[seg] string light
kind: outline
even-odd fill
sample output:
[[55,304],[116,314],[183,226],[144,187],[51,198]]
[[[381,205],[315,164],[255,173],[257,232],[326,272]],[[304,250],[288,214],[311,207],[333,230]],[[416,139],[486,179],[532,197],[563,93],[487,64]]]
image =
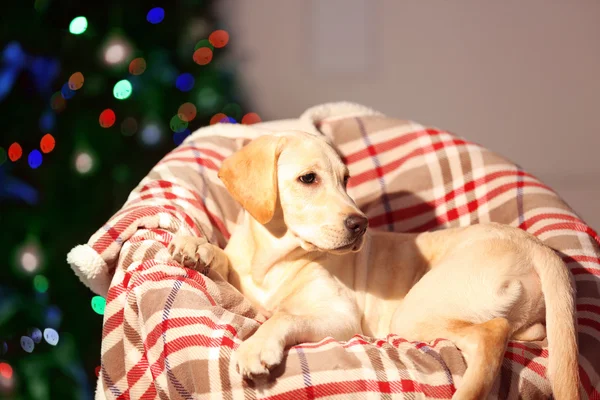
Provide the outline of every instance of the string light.
[[81,16],[74,18],[71,22],[69,26],[69,32],[72,34],[77,35],[81,34],[85,32],[88,26],[88,22],[86,18],[87,17]]
[[13,370],[11,366],[7,363],[4,362],[0,363],[0,376],[1,376],[6,379],[11,379],[13,374]]
[[20,266],[25,272],[29,273],[33,273],[38,270],[41,266],[41,252],[38,246],[34,243],[30,243],[23,246],[18,253],[18,258]]
[[46,323],[47,326],[56,328],[60,325],[62,318],[62,313],[58,307],[54,305],[52,305],[47,308],[45,317]]
[[40,141],[40,147],[43,153],[50,153],[55,147],[55,143],[56,143],[54,138],[51,134],[47,133],[49,134],[44,135]]
[[45,293],[48,289],[49,285],[48,280],[45,276],[41,275],[36,275],[34,278],[33,282],[35,290],[40,293]]
[[147,16],[147,21],[151,23],[152,24],[157,24],[163,21],[165,16],[165,12],[163,8],[159,7],[155,7],[148,11]]
[[113,94],[116,99],[122,100],[126,99],[130,97],[132,92],[132,86],[130,82],[128,80],[124,79],[116,83],[113,90]]
[[83,151],[77,154],[75,160],[75,167],[77,171],[81,174],[87,174],[93,169],[94,163],[92,156],[88,152]]
[[246,114],[242,117],[241,123],[244,124],[249,125],[261,122],[261,118],[255,113],[251,112]]
[[173,135],[173,140],[175,144],[175,145],[179,146],[185,139],[191,133],[189,129],[185,129],[184,131],[180,132],[175,132]]
[[198,49],[193,53],[193,60],[196,64],[201,65],[206,65],[210,63],[213,57],[213,52],[210,48],[206,47],[202,47]]
[[184,73],[180,75],[179,75],[176,80],[176,86],[180,91],[187,92],[191,90],[193,88],[195,81],[193,77],[190,73]]
[[114,37],[105,44],[104,51],[104,59],[107,64],[112,65],[117,65],[123,63],[128,56],[131,52],[131,47],[128,42],[120,37]]
[[103,128],[109,128],[115,124],[116,118],[115,112],[111,109],[106,109],[100,114],[99,119],[100,126]]
[[129,67],[129,72],[134,75],[140,75],[144,73],[147,67],[147,66],[146,62],[144,58],[138,57],[140,58],[136,58],[130,62]]
[[70,77],[68,81],[69,88],[72,90],[78,90],[83,86],[84,82],[84,77],[82,73],[80,72],[74,72]]
[[196,112],[197,112],[196,108],[192,103],[188,102],[186,102],[179,107],[177,115],[183,121],[187,122],[191,122],[196,116]]
[[62,85],[61,92],[60,92],[63,99],[68,100],[74,97],[76,92],[69,87],[69,83],[66,83]]
[[29,330],[28,336],[33,340],[35,344],[39,344],[41,342],[42,338],[42,332],[37,328],[33,328]]
[[106,303],[105,299],[101,296],[94,296],[91,300],[91,304],[92,308],[97,314],[102,315],[104,314]]
[[209,35],[209,40],[212,45],[217,48],[221,48],[226,46],[229,40],[229,34],[224,30],[216,30]]
[[48,110],[43,113],[40,118],[39,125],[41,131],[49,131],[53,130],[56,120],[55,114],[52,111]]
[[122,134],[126,136],[130,136],[136,133],[138,129],[138,124],[134,117],[126,117],[121,124],[121,130]]
[[33,341],[30,337],[26,336],[21,336],[20,341],[21,348],[26,352],[28,353],[32,353],[35,347],[35,345]]
[[61,112],[65,109],[66,105],[66,101],[63,97],[61,93],[62,92],[57,92],[52,95],[51,100],[51,108],[57,112]]
[[153,123],[150,123],[144,127],[141,133],[141,139],[143,143],[149,146],[153,146],[159,143],[161,139],[162,134],[160,129],[158,125]]
[[182,132],[187,128],[188,124],[189,123],[180,119],[178,115],[176,115],[171,118],[170,123],[170,127],[172,131],[177,133]]
[[39,150],[35,149],[29,153],[28,160],[28,162],[29,166],[33,169],[37,169],[42,163],[42,154]]
[[46,342],[52,346],[56,346],[58,343],[59,339],[59,335],[56,330],[55,330],[51,328],[46,328],[45,330],[44,328],[43,336]]
[[8,150],[8,156],[11,161],[14,162],[21,158],[22,154],[22,148],[19,143],[14,142],[16,143],[12,143]]
[[210,125],[213,125],[220,122],[222,120],[228,117],[225,114],[221,113],[217,113],[212,117],[210,121]]

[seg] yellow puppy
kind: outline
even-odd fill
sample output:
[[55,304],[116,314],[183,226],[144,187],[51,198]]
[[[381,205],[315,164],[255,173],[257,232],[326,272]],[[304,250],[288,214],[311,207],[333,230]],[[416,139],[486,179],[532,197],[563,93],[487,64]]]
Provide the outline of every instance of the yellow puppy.
[[349,172],[337,152],[324,138],[301,132],[294,131],[259,137],[223,162],[219,176],[231,194],[246,210],[242,223],[235,231],[224,251],[196,237],[177,237],[169,247],[176,260],[210,265],[240,291],[269,319],[236,350],[235,357],[240,373],[251,380],[269,375],[269,369],[281,363],[285,347],[305,342],[316,342],[328,336],[345,341],[358,333],[380,338],[392,332],[412,341],[428,341],[448,337],[463,352],[468,368],[454,395],[454,399],[481,399],[487,396],[499,371],[508,340],[540,340],[548,336],[549,354],[548,372],[555,398],[559,400],[578,399],[579,385],[573,291],[567,269],[559,257],[537,239],[521,230],[497,224],[482,224],[419,234],[387,233],[367,230],[368,220],[345,191]]

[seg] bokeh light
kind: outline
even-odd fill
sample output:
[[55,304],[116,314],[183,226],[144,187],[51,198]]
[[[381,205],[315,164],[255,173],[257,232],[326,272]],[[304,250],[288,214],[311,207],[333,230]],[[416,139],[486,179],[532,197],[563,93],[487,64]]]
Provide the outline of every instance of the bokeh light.
[[242,118],[241,123],[244,124],[249,125],[261,122],[262,121],[258,114],[252,112],[245,114]]
[[141,139],[143,143],[149,146],[153,146],[157,144],[161,141],[162,133],[160,128],[157,124],[151,123],[143,127],[141,134]]
[[44,328],[43,336],[46,342],[52,346],[56,346],[59,340],[59,335],[57,331],[51,328],[46,328],[45,330]]
[[178,146],[179,145],[184,141],[186,137],[190,135],[190,133],[191,133],[189,129],[185,129],[184,131],[180,132],[175,132],[173,135],[173,140],[176,146],[177,145]]
[[72,34],[77,35],[81,34],[85,32],[88,26],[88,22],[86,18],[87,17],[81,16],[74,18],[71,22],[69,26],[69,32]]
[[40,141],[40,147],[43,153],[50,153],[55,147],[55,143],[56,145],[55,139],[50,133],[44,135]]
[[7,155],[6,150],[2,147],[0,147],[0,165],[2,165],[7,159]]
[[69,83],[65,83],[62,87],[60,92],[62,97],[66,100],[68,100],[74,97],[76,92],[69,87]]
[[29,330],[28,335],[34,342],[34,343],[38,344],[41,342],[42,338],[42,332],[37,328],[33,328]]
[[41,267],[41,263],[42,259],[41,252],[38,246],[34,242],[29,244],[25,245],[19,250],[18,257],[18,261],[20,266],[24,271],[28,273],[32,273],[36,271]]
[[6,379],[11,379],[13,375],[13,370],[11,366],[8,363],[2,362],[0,364],[0,376],[1,376]]
[[214,46],[212,45],[208,39],[203,39],[199,41],[198,41],[195,46],[194,49],[195,51],[202,47],[206,47],[210,49],[212,51],[214,50]]
[[90,172],[94,166],[94,162],[92,157],[88,152],[82,151],[77,154],[75,158],[75,167],[77,171],[81,174],[86,174]]
[[210,87],[202,87],[198,92],[196,103],[199,108],[207,113],[215,110],[220,100],[220,96],[218,92],[214,88]]
[[83,86],[84,82],[84,77],[82,73],[80,72],[74,72],[70,77],[68,81],[68,85],[71,90],[78,90]]
[[242,116],[242,110],[240,106],[238,104],[234,103],[230,103],[223,107],[222,112],[223,113],[235,119],[235,120],[239,120]]
[[210,124],[211,125],[213,125],[220,122],[222,120],[228,117],[226,115],[222,113],[218,113],[212,116],[214,117],[211,117]]
[[57,112],[61,112],[65,109],[66,105],[66,100],[62,97],[61,92],[57,92],[52,95],[50,102],[51,106],[51,108]]
[[227,116],[225,117],[218,122],[223,123],[229,123],[234,124],[238,122],[233,118],[233,117]]
[[40,118],[39,125],[41,131],[52,131],[56,122],[56,118],[55,113],[49,110],[47,110],[42,114]]
[[183,73],[178,76],[176,80],[176,87],[181,91],[186,92],[190,91],[193,87],[195,82],[194,77],[189,73]]
[[47,278],[43,275],[36,275],[34,278],[33,282],[34,288],[37,292],[41,293],[45,293],[48,289],[49,287],[49,283]]
[[21,348],[28,353],[32,353],[35,347],[35,345],[33,341],[30,337],[26,336],[21,336],[20,341]]
[[176,115],[171,118],[170,123],[170,127],[173,132],[182,132],[187,128],[188,124],[188,122],[181,120],[178,115]]
[[131,136],[137,132],[138,128],[138,124],[135,118],[131,117],[127,117],[122,121],[121,126],[121,131],[123,135],[127,136]]
[[22,154],[22,148],[19,143],[15,142],[10,145],[8,151],[8,156],[10,160],[14,162],[21,158]]
[[147,65],[145,59],[141,57],[138,57],[131,61],[129,65],[129,72],[133,75],[140,75],[144,73],[147,67]]
[[146,19],[152,24],[157,24],[163,21],[165,16],[165,12],[163,8],[159,7],[155,7],[148,11]]
[[99,122],[101,127],[104,128],[109,128],[113,126],[116,120],[116,116],[114,111],[111,109],[107,109],[103,110],[99,117]]
[[193,53],[193,60],[196,64],[201,65],[206,65],[210,63],[213,57],[213,52],[210,48],[206,47],[202,47],[198,49]]
[[179,107],[177,116],[183,121],[187,122],[191,122],[196,116],[197,111],[195,105],[189,102],[186,102]]
[[124,79],[116,83],[113,90],[113,94],[116,99],[123,100],[129,98],[132,92],[132,86],[130,82],[128,80]]
[[50,305],[46,310],[45,318],[47,326],[55,328],[58,328],[62,320],[62,313],[59,307],[55,305]]
[[29,153],[28,160],[28,162],[29,166],[33,169],[37,169],[42,164],[42,160],[43,160],[42,154],[39,150],[35,149]]
[[105,299],[101,296],[94,296],[91,300],[91,306],[94,311],[98,314],[103,315],[105,310],[106,303]]
[[121,63],[125,60],[127,53],[127,49],[125,44],[118,41],[114,41],[106,47],[104,54],[104,58],[105,62],[112,65]]
[[221,48],[226,46],[229,40],[229,34],[224,30],[214,30],[209,36],[209,40],[212,45],[217,48]]

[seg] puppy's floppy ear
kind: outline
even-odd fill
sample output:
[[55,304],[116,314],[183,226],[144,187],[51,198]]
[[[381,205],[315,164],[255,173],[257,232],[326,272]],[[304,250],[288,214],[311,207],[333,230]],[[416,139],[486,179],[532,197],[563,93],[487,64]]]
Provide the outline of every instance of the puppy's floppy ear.
[[277,163],[283,144],[283,138],[267,135],[255,139],[231,156],[225,159],[218,173],[219,178],[223,181],[230,194],[261,224],[265,224],[273,218],[278,197],[277,182]]

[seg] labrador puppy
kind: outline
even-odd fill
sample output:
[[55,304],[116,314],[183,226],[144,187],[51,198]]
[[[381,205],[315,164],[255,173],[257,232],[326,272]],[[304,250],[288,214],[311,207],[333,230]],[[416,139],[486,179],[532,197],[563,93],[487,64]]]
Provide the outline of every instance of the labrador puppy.
[[258,137],[223,162],[218,175],[230,193],[244,208],[243,222],[237,227],[224,251],[200,238],[185,236],[175,237],[169,248],[175,260],[191,266],[198,264],[212,267],[241,292],[268,318],[253,335],[242,343],[234,354],[239,371],[244,377],[258,381],[269,374],[270,369],[282,362],[285,348],[299,343],[319,341],[328,336],[344,342],[357,333],[380,338],[392,332],[408,340],[426,342],[441,338],[452,340],[465,356],[467,369],[455,392],[454,399],[482,399],[488,395],[501,366],[508,340],[537,341],[547,337],[549,349],[548,374],[556,400],[579,399],[578,352],[574,311],[574,297],[569,272],[560,258],[533,236],[521,230],[498,224],[483,224],[416,234],[391,233],[368,230],[368,220],[347,193],[348,170],[338,153],[325,138],[302,132],[293,131]]

